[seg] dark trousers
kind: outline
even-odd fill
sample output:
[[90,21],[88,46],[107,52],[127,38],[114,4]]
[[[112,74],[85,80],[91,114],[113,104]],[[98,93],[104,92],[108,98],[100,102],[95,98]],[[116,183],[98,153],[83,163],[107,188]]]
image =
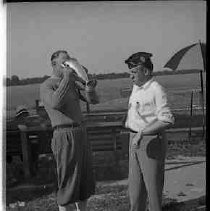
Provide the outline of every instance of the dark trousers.
[[93,194],[95,193],[95,181],[93,173],[92,164],[91,153],[90,146],[87,139],[86,129],[82,127],[79,127],[74,129],[70,128],[66,128],[56,129],[53,134],[52,145],[52,149],[54,157],[56,164],[58,185],[57,192],[57,203],[61,206],[66,206],[72,203],[86,200]]
[[145,211],[147,206],[147,197],[149,201],[149,211],[161,211],[162,198],[162,194],[164,183],[164,169],[167,144],[166,138],[158,135],[148,136],[144,136],[142,140],[138,149],[133,149],[131,146],[132,140],[136,133],[130,133],[129,161],[129,189],[130,207],[131,205],[130,211]]

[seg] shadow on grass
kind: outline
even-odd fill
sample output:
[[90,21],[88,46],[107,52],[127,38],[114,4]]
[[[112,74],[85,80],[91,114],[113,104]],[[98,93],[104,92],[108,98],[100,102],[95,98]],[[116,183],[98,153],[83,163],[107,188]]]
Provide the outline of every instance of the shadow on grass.
[[[105,210],[110,211],[129,211],[129,201],[127,189],[127,185],[117,185],[115,186],[97,186],[95,195],[91,197],[88,203],[88,211],[103,211]],[[7,197],[7,203],[13,203],[17,201],[25,201],[26,203],[25,207],[19,208],[17,209],[22,211],[33,210],[42,211],[40,210],[51,211],[56,211],[57,209],[56,201],[55,196],[54,187],[48,187],[44,188],[37,188],[33,190],[29,189],[21,190],[17,191],[8,192]],[[163,211],[202,211],[197,207],[205,206],[206,201],[206,197],[204,196],[195,199],[182,202],[177,202],[176,200],[168,198],[165,195],[163,198]],[[6,210],[14,210],[9,208]]]
[[16,201],[21,201],[28,202],[41,197],[51,194],[51,193],[56,191],[56,187],[53,183],[53,185],[43,185],[36,187],[29,187],[31,186],[24,188],[16,188],[8,190],[6,190],[6,203],[7,205],[11,203],[18,202]]
[[163,207],[163,211],[170,211],[168,210],[173,211],[198,211],[198,210],[200,211],[199,207],[203,206],[203,208],[206,204],[206,197],[205,195],[200,197],[199,198],[186,201],[180,202],[173,201],[169,203],[164,205]]
[[196,161],[194,162],[190,162],[186,163],[186,161],[184,164],[182,163],[184,162],[176,162],[176,164],[183,164],[184,165],[179,166],[172,167],[164,169],[166,170],[164,171],[168,171],[177,169],[190,166],[199,164],[204,163],[206,162],[204,161]]

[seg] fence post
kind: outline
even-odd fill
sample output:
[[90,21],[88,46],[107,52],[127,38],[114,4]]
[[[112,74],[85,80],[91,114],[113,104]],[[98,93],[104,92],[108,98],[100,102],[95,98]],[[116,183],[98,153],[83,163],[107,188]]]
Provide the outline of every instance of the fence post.
[[32,174],[31,173],[30,167],[31,161],[31,147],[29,141],[28,143],[27,130],[27,126],[23,125],[18,125],[18,126],[20,130],[21,142],[22,150],[23,160],[24,174],[25,178],[27,178],[31,177]]
[[120,137],[121,140],[120,140],[122,144],[122,150],[123,156],[124,158],[128,158],[129,150],[129,140],[130,136],[128,131],[124,131],[122,132],[121,130]]
[[35,101],[36,109],[36,113],[38,111],[39,105],[39,100],[37,98]]
[[113,128],[111,134],[112,132],[112,137],[114,150],[116,153],[117,149],[117,141],[116,132],[116,128]]
[[86,106],[87,113],[90,113],[90,107],[88,102],[87,101]]

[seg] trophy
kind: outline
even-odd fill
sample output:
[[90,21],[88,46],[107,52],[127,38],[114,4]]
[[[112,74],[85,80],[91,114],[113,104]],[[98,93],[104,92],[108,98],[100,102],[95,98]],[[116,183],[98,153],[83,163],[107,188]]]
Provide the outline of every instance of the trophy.
[[75,59],[71,58],[71,59],[65,62],[64,63],[62,66],[65,67],[67,66],[75,70],[75,71],[79,78],[81,78],[84,82],[85,88],[85,92],[86,98],[88,102],[88,103],[93,104],[97,104],[99,103],[99,99],[97,94],[95,88],[97,84],[97,81],[95,79],[89,80],[88,77],[87,72],[83,67],[83,66],[79,64],[79,62]]

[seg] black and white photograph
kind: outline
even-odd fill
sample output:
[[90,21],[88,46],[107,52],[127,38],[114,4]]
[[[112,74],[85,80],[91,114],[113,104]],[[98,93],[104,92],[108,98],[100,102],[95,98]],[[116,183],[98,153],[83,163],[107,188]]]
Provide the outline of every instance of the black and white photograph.
[[206,211],[206,64],[207,2],[202,0],[184,1],[167,0],[169,1],[99,1],[7,2],[3,4],[5,15],[6,52],[4,52],[6,72],[3,76],[2,133],[2,210],[11,211]]

